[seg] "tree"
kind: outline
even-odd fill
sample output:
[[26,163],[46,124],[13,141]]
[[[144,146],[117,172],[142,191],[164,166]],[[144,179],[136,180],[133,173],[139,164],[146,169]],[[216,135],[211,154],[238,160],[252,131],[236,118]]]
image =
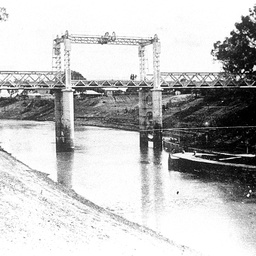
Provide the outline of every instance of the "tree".
[[6,9],[4,7],[0,7],[0,21],[6,21],[7,20],[9,15],[6,13]]
[[241,17],[241,23],[235,23],[235,29],[230,32],[230,37],[226,37],[223,42],[219,41],[213,44],[214,48],[211,53],[215,59],[219,61],[223,64],[223,68],[225,72],[236,73],[246,73],[253,74],[256,70],[256,5],[251,9],[249,9],[249,15]]
[[82,74],[76,71],[71,71],[71,79],[74,80],[86,80],[86,78],[84,78]]
[[[76,71],[71,70],[71,80],[86,80],[82,74]],[[62,81],[65,85],[66,78],[66,74],[64,73],[61,80],[62,80]]]

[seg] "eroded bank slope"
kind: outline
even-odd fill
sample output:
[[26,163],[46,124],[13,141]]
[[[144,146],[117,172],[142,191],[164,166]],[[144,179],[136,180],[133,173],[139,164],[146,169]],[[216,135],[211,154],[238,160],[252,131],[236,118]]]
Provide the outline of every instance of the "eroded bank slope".
[[0,149],[0,233],[1,255],[118,255],[200,255],[183,246],[176,245],[152,231],[111,213],[76,194],[73,190],[69,190],[56,183],[51,180],[44,174],[35,171]]

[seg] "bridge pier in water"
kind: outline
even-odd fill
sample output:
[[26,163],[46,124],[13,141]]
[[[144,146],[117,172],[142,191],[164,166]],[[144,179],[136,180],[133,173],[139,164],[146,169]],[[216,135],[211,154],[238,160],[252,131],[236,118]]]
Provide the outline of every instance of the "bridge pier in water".
[[[150,92],[146,89],[140,89],[139,94],[139,120],[140,142],[140,147],[148,147],[149,136],[149,132],[152,131],[153,139],[152,138],[154,148],[162,149],[162,90],[160,86],[160,42],[156,34],[153,41],[153,63],[154,77],[153,88]],[[145,82],[145,60],[144,47],[140,46],[139,48],[140,66],[140,79]]]
[[153,119],[153,147],[155,148],[162,149],[162,89],[153,89],[152,92],[152,101]]
[[60,152],[73,151],[74,149],[74,91],[71,84],[71,77],[70,60],[71,42],[69,38],[65,38],[64,42],[65,48],[65,54],[64,52],[65,60],[65,82],[66,88],[62,90],[55,92],[55,121],[56,143],[56,151]]
[[153,45],[153,59],[154,81],[154,85],[152,91],[152,99],[153,121],[153,147],[158,149],[162,149],[162,93],[160,77],[160,51],[161,47],[160,42],[157,36],[158,35],[155,35]]
[[139,94],[139,122],[140,142],[140,147],[145,148],[143,147],[148,147],[148,134],[150,127],[150,123],[152,116],[152,109],[151,104],[152,106],[152,100],[150,91],[149,91],[145,89],[140,89]]
[[74,149],[74,103],[73,94],[74,94],[72,89],[63,89],[65,90],[56,91],[55,94],[55,123],[56,145],[56,151],[58,152],[62,152],[73,151]]
[[[162,149],[162,90],[160,89],[146,90],[148,89],[141,89],[139,92],[139,120],[140,142],[140,147],[148,147],[148,141],[153,141],[153,147],[155,148]],[[153,138],[149,139],[150,131]]]

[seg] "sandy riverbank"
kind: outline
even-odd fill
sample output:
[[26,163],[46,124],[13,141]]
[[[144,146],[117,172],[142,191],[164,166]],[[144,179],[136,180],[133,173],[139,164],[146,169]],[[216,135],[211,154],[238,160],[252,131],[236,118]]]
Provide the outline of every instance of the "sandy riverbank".
[[0,192],[1,196],[0,205],[0,228],[1,236],[0,240],[1,248],[1,255],[118,255],[200,255],[185,246],[177,245],[154,232],[137,224],[128,221],[123,218],[113,214],[85,199],[76,194],[73,190],[69,190],[54,182],[45,175],[34,170],[19,161],[0,149]]

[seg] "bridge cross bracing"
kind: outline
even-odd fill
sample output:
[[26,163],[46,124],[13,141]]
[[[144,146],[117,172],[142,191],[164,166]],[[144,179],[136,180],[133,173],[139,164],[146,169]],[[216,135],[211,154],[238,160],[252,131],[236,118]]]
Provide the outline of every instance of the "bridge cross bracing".
[[[251,88],[256,88],[256,75],[247,75],[212,72],[160,72],[160,87],[163,89],[167,89],[171,88],[175,89],[188,88]],[[65,76],[64,72],[59,73],[55,71],[0,71],[0,89],[25,89],[29,90],[40,89],[60,89],[65,87]],[[153,88],[154,85],[153,74],[148,74],[144,80],[71,80],[71,85],[73,89],[86,89],[99,87],[104,88]]]

